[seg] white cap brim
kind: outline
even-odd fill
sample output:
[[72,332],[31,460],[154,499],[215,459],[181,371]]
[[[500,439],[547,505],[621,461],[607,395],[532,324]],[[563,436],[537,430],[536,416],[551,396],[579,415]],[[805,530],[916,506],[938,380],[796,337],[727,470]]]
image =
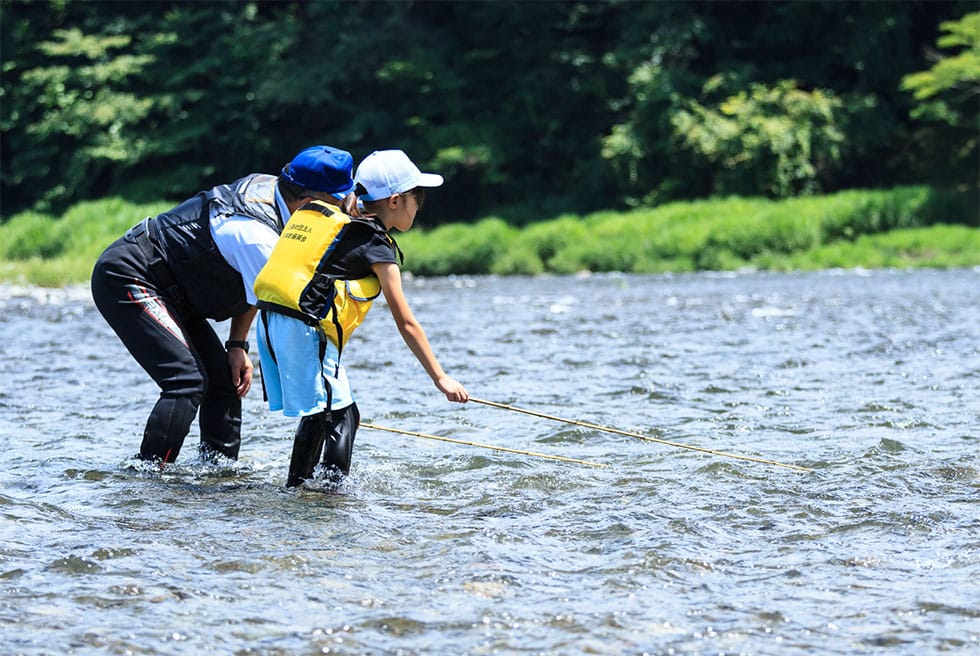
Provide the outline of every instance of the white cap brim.
[[417,187],[440,187],[444,182],[444,177],[439,174],[422,172],[408,157],[402,150],[374,151],[360,163],[356,172],[356,182],[361,185],[366,193],[359,194],[359,198],[366,201],[378,200],[409,191]]
[[443,175],[431,173],[421,173],[414,186],[427,187],[438,187],[442,185],[444,181]]

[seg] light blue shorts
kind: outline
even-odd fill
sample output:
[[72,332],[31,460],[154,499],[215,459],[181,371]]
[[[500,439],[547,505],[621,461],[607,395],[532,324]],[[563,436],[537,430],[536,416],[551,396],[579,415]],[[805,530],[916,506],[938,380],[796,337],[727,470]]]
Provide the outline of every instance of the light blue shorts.
[[284,416],[297,417],[315,414],[328,409],[328,385],[330,390],[330,410],[338,410],[351,405],[354,400],[344,367],[339,362],[337,347],[327,339],[322,364],[320,358],[320,336],[316,328],[309,326],[298,320],[275,312],[262,312],[256,330],[261,366],[261,372],[270,410],[283,412]]

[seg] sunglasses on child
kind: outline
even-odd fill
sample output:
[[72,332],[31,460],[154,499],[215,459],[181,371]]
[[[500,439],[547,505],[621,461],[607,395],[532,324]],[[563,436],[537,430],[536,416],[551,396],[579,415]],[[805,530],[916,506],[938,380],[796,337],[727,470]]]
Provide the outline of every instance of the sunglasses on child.
[[421,188],[417,187],[403,192],[399,195],[407,196],[405,195],[410,195],[414,196],[418,207],[418,211],[421,211],[425,201],[425,191]]

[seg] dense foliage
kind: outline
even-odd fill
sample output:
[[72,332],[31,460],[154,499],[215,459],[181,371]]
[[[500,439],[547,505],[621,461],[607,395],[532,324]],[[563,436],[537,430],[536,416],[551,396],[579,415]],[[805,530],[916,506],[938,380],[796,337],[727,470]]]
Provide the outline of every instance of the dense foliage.
[[560,214],[651,205],[718,194],[787,196],[920,182],[975,191],[977,179],[977,89],[980,78],[980,36],[973,2],[910,0],[890,2],[632,2],[481,2],[352,1],[348,2],[137,2],[0,0],[2,57],[0,217],[28,207],[50,211],[83,199],[119,194],[134,200],[180,199],[206,186],[252,171],[275,171],[298,149],[313,142],[345,146],[359,159],[375,148],[400,147],[447,178],[447,186],[431,197],[431,215],[441,221],[470,220],[495,213],[514,225]]

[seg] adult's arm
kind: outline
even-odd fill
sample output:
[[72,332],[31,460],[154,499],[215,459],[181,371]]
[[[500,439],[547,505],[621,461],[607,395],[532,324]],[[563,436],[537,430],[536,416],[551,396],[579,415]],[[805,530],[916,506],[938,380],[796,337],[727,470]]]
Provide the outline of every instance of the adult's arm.
[[[232,382],[240,399],[243,398],[249,391],[253,375],[253,364],[247,353],[241,348],[233,347],[228,350],[228,360],[231,370]],[[247,341],[250,327],[257,312],[256,307],[250,307],[246,312],[232,317],[230,321],[229,341]]]
[[[252,306],[242,314],[232,317],[228,340],[247,341],[250,328],[256,314],[256,299],[253,288],[255,279],[267,260],[278,238],[276,232],[268,226],[247,217],[232,215],[213,218],[211,225],[212,235],[221,254],[232,267],[241,274],[246,300]],[[228,359],[231,370],[231,380],[239,397],[244,397],[249,391],[253,375],[253,364],[247,353],[241,348],[230,348],[228,352]]]

